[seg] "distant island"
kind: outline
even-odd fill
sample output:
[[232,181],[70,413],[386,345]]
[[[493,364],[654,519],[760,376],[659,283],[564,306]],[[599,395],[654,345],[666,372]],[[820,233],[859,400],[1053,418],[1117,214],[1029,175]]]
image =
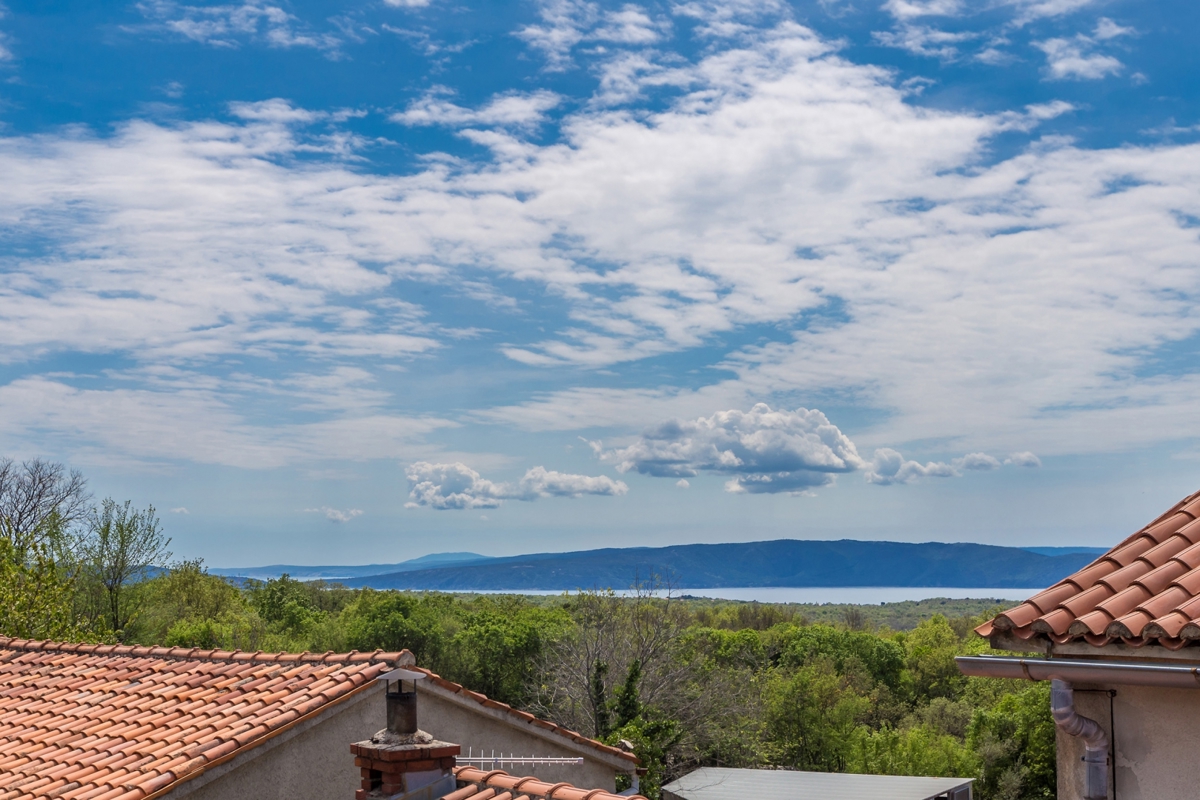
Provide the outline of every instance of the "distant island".
[[471,553],[434,554],[402,563],[349,566],[308,566],[279,564],[255,568],[219,568],[211,572],[230,577],[265,579],[287,573],[298,579],[335,581],[351,587],[455,591],[625,589],[637,580],[660,576],[679,589],[738,587],[915,587],[1044,588],[1077,570],[1107,550],[1100,547],[1022,548],[966,543],[907,543],[851,540],[821,541],[787,539],[744,543],[675,545],[655,548],[610,548],[563,553],[543,553],[497,558]]

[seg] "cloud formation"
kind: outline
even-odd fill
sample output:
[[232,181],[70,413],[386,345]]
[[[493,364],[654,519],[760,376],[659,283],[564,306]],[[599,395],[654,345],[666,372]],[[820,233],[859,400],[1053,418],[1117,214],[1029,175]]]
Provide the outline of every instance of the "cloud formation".
[[1108,55],[1092,52],[1093,41],[1087,37],[1080,35],[1072,39],[1054,38],[1034,43],[1035,46],[1046,54],[1047,62],[1047,74],[1052,79],[1095,80],[1120,73],[1124,67],[1118,59]]
[[532,501],[539,498],[554,497],[578,498],[585,495],[616,496],[624,495],[628,490],[626,483],[603,476],[590,476],[551,471],[539,466],[529,469],[517,484],[497,483],[484,478],[477,472],[461,462],[449,463],[416,462],[407,468],[406,474],[410,487],[410,499],[405,508],[429,507],[440,510],[455,510],[499,507],[504,500]]
[[[905,484],[926,477],[960,477],[964,471],[989,471],[1001,468],[1002,462],[995,457],[983,452],[974,452],[947,462],[931,462],[923,463],[906,459],[896,450],[889,448],[880,448],[875,451],[872,461],[866,466],[865,477],[867,482],[880,485]],[[1029,467],[1040,466],[1040,461],[1034,454],[1026,452],[1008,457],[1003,463]]]
[[633,445],[606,451],[597,443],[593,447],[603,461],[615,464],[619,472],[635,471],[650,476],[684,478],[707,472],[731,476],[725,490],[733,493],[795,493],[832,483],[836,475],[854,471],[863,465],[853,443],[819,411],[804,409],[774,411],[765,404],[756,404],[748,413],[733,409],[697,419],[669,421],[643,433]]
[[[597,368],[700,347],[756,326],[775,333],[719,357],[723,377],[701,387],[603,388],[585,377],[471,416],[533,430],[613,427],[620,432],[769,399],[836,395],[885,415],[861,445],[872,448],[938,438],[964,451],[1008,452],[1033,446],[1044,455],[1146,446],[1200,434],[1192,407],[1200,377],[1185,368],[1162,372],[1156,354],[1200,332],[1200,247],[1191,221],[1200,216],[1200,147],[1190,144],[1086,150],[1052,137],[998,160],[989,148],[995,135],[1030,128],[1045,117],[919,108],[887,71],[851,62],[813,31],[787,21],[710,42],[696,59],[641,51],[642,66],[625,73],[629,98],[669,77],[678,94],[633,113],[588,109],[561,118],[562,137],[543,144],[506,130],[474,131],[491,155],[477,163],[431,155],[411,174],[381,175],[347,165],[359,145],[334,117],[279,101],[234,107],[230,119],[171,123],[129,122],[103,138],[82,132],[0,137],[0,222],[15,237],[44,244],[35,257],[8,255],[0,272],[0,359],[22,367],[65,353],[112,356],[135,367],[100,379],[66,374],[18,377],[0,389],[0,429],[27,440],[83,442],[92,457],[169,458],[270,467],[316,458],[404,457],[448,462],[422,438],[450,422],[401,415],[388,391],[357,381],[333,409],[299,378],[256,388],[232,375],[234,362],[288,359],[297,375],[326,375],[333,363],[364,370],[444,353],[455,332],[449,319],[435,320],[414,289],[509,283],[554,306],[553,321],[488,343],[523,364]],[[262,391],[283,393],[316,416],[276,426],[252,424],[248,406]],[[110,409],[151,424],[111,433],[98,409]],[[734,30],[741,19],[695,4],[713,30]],[[178,427],[178,418],[202,419],[216,435]]]
[[327,506],[323,506],[319,508],[314,508],[304,509],[304,513],[312,513],[323,514],[329,521],[340,524],[345,523],[364,513],[361,509],[353,509],[341,510]]
[[150,0],[138,4],[138,8],[147,19],[152,20],[151,28],[170,32],[203,44],[219,47],[236,47],[245,41],[261,41],[274,48],[308,47],[326,51],[335,51],[341,43],[340,38],[330,33],[315,33],[304,31],[296,17],[279,6],[264,3],[248,2],[238,5],[191,6],[177,3],[170,0]]
[[450,93],[442,87],[438,87],[410,105],[405,111],[391,115],[391,121],[410,126],[444,125],[454,127],[472,126],[529,128],[543,121],[547,112],[558,105],[562,98],[554,92],[543,90],[523,93],[509,92],[495,96],[485,105],[477,109],[468,109],[450,102],[446,97]]

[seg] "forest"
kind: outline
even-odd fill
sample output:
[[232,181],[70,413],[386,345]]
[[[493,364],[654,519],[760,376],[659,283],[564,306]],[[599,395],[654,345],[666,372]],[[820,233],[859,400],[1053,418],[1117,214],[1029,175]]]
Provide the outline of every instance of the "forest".
[[654,575],[633,585],[633,592],[579,591],[552,597],[458,594],[361,589],[288,578],[238,582],[209,574],[200,561],[173,561],[155,511],[106,500],[94,506],[82,490],[82,479],[55,464],[0,462],[0,634],[13,637],[270,651],[411,650],[420,665],[480,692],[609,743],[628,741],[647,769],[641,791],[656,800],[661,785],[702,765],[890,774],[976,777],[976,796],[988,800],[1020,800],[1055,797],[1054,725],[1048,710],[1047,685],[963,677],[955,667],[955,655],[988,653],[987,642],[971,631],[989,613],[921,613],[909,603],[898,614],[883,607],[798,608],[794,606],[685,599],[672,594],[669,583]]

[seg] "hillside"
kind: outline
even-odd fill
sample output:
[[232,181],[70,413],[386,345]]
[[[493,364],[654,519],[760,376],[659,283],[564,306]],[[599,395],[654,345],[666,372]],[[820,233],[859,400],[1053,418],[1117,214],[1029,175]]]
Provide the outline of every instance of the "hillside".
[[749,587],[841,587],[850,586],[1040,588],[1052,584],[1096,558],[1094,552],[1045,555],[1022,549],[976,544],[871,542],[851,540],[827,541],[778,540],[746,543],[680,545],[657,548],[615,548],[564,553],[542,553],[344,579],[345,585],[378,588],[442,590],[569,590],[581,588],[628,588],[639,576],[668,575],[673,585],[682,588]]

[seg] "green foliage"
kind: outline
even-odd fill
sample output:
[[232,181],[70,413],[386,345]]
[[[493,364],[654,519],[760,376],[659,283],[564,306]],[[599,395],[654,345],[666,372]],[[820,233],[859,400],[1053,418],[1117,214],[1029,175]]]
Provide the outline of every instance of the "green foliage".
[[974,777],[978,773],[979,756],[960,739],[927,726],[920,725],[901,730],[885,727],[875,730],[864,727],[857,728],[852,735],[845,771],[859,773],[922,776]]
[[[606,739],[611,745],[623,741],[630,745],[646,771],[640,778],[639,792],[648,798],[658,798],[661,794],[661,786],[676,777],[670,773],[671,757],[685,734],[678,722],[660,713],[649,711],[620,727]],[[621,791],[628,786],[617,786]]]
[[353,650],[368,651],[379,649],[387,651],[410,650],[420,664],[436,669],[433,665],[441,662],[446,638],[440,619],[443,603],[434,598],[423,599],[410,592],[386,592],[364,589],[356,600],[346,607],[342,615],[345,624],[348,644]]
[[130,500],[121,505],[109,497],[88,516],[88,534],[81,544],[81,576],[100,597],[100,616],[107,627],[122,641],[126,638],[126,628],[139,610],[141,594],[130,590],[131,585],[144,579],[148,567],[164,565],[171,555],[166,549],[171,539],[164,536],[153,506],[141,510],[131,508]]
[[83,633],[73,612],[74,580],[63,571],[48,554],[48,548],[36,543],[27,544],[22,554],[8,536],[0,536],[0,635],[18,638],[70,640],[80,638]]
[[639,698],[639,686],[642,676],[641,660],[635,658],[631,663],[625,681],[618,689],[612,702],[616,727],[621,728],[626,726],[638,719],[642,714],[643,708]]
[[980,709],[974,714],[967,739],[969,745],[978,752],[982,765],[978,787],[979,796],[1001,800],[1031,800],[1056,797],[1055,725],[1049,711],[1049,683],[1035,683],[1003,697],[990,709]]
[[789,627],[778,635],[779,659],[781,665],[786,668],[804,665],[811,659],[818,656],[832,660],[836,670],[842,672],[850,659],[857,660],[866,669],[873,681],[882,683],[893,689],[899,686],[905,663],[905,650],[900,645],[869,632],[835,628],[829,625],[818,624],[802,627]]
[[776,673],[768,687],[766,726],[773,762],[796,769],[837,772],[845,770],[856,728],[867,720],[870,709],[870,700],[863,690],[862,674],[842,674],[830,655],[813,656],[795,671]]

